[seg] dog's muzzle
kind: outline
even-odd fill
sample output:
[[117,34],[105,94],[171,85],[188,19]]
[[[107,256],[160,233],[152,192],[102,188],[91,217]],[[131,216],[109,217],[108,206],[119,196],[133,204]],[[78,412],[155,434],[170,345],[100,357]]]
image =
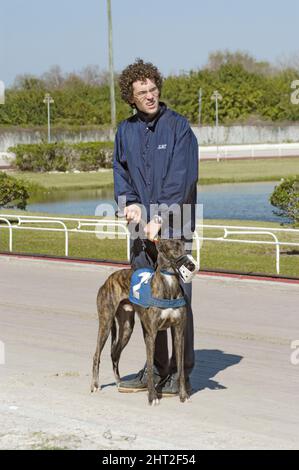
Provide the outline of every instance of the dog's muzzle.
[[199,270],[199,268],[198,264],[195,260],[192,255],[188,254],[185,254],[175,259],[173,263],[173,266],[175,270],[178,274],[181,279],[186,283],[190,283],[191,282],[193,278]]

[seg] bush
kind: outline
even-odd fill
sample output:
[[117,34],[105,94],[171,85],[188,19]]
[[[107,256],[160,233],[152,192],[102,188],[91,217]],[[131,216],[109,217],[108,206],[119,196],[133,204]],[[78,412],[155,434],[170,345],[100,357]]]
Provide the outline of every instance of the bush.
[[24,209],[26,208],[27,200],[29,196],[26,183],[13,177],[9,176],[5,173],[0,173],[0,207]]
[[75,170],[86,171],[97,170],[101,168],[112,168],[113,146],[113,142],[88,142],[75,144],[60,143],[46,144],[48,143],[19,145],[10,148],[9,151],[13,152],[16,156],[15,165],[22,171],[44,172],[53,171],[71,171]]
[[100,168],[112,168],[113,152],[113,142],[105,142],[101,143],[97,142],[89,142],[87,143],[82,143],[76,144],[76,152],[80,153],[80,157],[77,163],[77,169],[82,171],[86,171],[97,170]]
[[275,187],[274,191],[271,196],[270,199],[271,204],[276,207],[280,210],[277,214],[282,216],[286,216],[296,223],[299,222],[299,175],[283,180],[279,185]]

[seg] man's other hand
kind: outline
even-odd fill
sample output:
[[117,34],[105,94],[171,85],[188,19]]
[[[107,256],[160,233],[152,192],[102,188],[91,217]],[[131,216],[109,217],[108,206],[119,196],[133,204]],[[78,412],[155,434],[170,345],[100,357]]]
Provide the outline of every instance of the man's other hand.
[[157,223],[152,220],[144,227],[144,232],[147,238],[151,241],[153,241],[156,237],[158,233],[161,228],[161,224],[159,223]]
[[132,221],[136,223],[139,223],[141,219],[141,215],[142,213],[141,208],[137,205],[135,203],[124,208],[124,215],[125,215],[128,222]]

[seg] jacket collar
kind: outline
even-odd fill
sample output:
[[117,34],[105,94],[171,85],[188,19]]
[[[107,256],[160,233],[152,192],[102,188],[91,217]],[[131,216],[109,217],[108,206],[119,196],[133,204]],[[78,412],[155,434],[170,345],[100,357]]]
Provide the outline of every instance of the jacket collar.
[[147,127],[151,129],[153,131],[158,121],[162,115],[163,115],[167,108],[166,104],[163,102],[159,102],[159,109],[157,115],[151,120],[149,120],[149,117],[144,113],[138,110],[137,113],[137,117],[139,120],[147,123]]

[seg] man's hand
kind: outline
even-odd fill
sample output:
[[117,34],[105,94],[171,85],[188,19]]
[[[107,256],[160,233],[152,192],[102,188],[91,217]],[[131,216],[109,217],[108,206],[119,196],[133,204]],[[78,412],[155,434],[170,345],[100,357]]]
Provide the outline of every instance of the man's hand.
[[144,227],[144,232],[147,237],[150,241],[153,241],[161,228],[162,225],[159,223],[157,223],[152,220]]
[[137,205],[135,203],[124,208],[124,215],[125,215],[128,222],[132,221],[136,223],[139,223],[141,219],[142,212],[140,207]]

